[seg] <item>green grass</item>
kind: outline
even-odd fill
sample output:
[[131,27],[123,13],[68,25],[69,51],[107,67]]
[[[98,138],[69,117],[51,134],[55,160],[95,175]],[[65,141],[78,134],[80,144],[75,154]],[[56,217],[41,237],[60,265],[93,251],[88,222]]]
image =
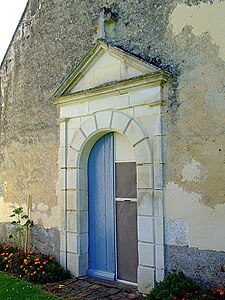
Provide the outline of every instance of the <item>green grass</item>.
[[58,300],[61,298],[54,297],[41,290],[39,287],[32,284],[23,280],[17,279],[15,279],[5,274],[0,272],[0,300]]

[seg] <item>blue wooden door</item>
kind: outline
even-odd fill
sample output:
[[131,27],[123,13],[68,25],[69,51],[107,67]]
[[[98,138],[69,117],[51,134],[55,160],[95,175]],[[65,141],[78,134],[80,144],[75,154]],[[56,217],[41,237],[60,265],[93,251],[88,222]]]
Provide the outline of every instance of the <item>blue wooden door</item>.
[[113,132],[104,136],[96,142],[90,154],[88,164],[88,173],[89,213],[89,267],[87,275],[111,280],[115,280],[115,240],[114,207],[114,153]]

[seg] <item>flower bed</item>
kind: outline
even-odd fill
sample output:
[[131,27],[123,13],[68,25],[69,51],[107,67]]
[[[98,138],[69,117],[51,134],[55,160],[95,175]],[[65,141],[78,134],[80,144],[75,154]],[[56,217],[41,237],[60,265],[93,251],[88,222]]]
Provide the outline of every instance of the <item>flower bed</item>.
[[29,281],[43,283],[57,281],[68,277],[68,275],[54,259],[51,255],[44,255],[40,253],[34,253],[29,250],[28,253],[25,253],[21,250],[12,246],[8,246],[5,244],[0,244],[0,270],[9,272],[9,273],[23,277],[29,280]]
[[225,292],[221,289],[213,289],[201,290],[200,287],[195,284],[187,277],[181,272],[177,273],[172,273],[167,276],[161,283],[156,284],[155,288],[151,291],[147,297],[148,300],[205,300],[209,300],[213,299],[216,300],[220,300],[225,299]]

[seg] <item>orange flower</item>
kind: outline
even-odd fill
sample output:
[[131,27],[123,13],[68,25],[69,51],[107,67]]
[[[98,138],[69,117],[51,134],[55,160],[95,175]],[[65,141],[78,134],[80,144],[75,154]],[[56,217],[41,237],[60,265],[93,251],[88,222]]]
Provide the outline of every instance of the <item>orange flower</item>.
[[36,265],[40,264],[40,261],[36,261],[35,264]]
[[43,270],[42,275],[45,275],[45,271],[44,272]]
[[33,260],[36,261],[36,262],[40,260],[40,258],[38,257]]
[[8,264],[7,263],[6,268],[8,268]]
[[47,263],[47,261],[45,261],[44,260],[43,265],[46,265]]
[[224,295],[224,291],[221,290],[220,293],[221,296]]
[[50,255],[49,260],[52,260],[54,258],[51,256]]
[[26,259],[24,259],[24,264],[28,264],[29,261]]
[[34,276],[37,272],[35,271],[33,272]]

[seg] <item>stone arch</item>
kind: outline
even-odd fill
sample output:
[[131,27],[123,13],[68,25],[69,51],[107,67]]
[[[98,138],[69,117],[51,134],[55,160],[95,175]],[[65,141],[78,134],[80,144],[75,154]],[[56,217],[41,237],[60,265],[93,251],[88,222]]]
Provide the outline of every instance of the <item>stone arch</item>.
[[[68,161],[74,160],[74,166],[79,166],[79,158],[87,142],[88,144],[95,134],[97,139],[102,135],[108,132],[112,132],[114,131],[126,136],[131,143],[134,149],[136,158],[137,164],[144,163],[152,163],[152,149],[150,145],[150,140],[145,130],[137,120],[131,116],[122,112],[117,111],[113,110],[107,110],[98,112],[93,115],[80,126],[79,130],[75,132],[71,142],[69,148],[73,150],[68,152]],[[92,141],[96,141],[95,137]]]

